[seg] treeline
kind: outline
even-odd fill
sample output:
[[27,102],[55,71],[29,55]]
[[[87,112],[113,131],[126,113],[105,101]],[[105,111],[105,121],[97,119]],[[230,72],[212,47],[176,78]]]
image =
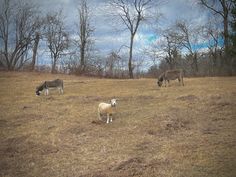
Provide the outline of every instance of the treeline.
[[[187,76],[211,76],[236,75],[236,0],[230,0],[226,1],[222,0],[214,1],[198,0],[198,5],[211,14],[207,23],[202,25],[196,24],[193,21],[179,20],[167,28],[163,29],[157,28],[155,35],[159,37],[143,50],[142,54],[138,57],[133,55],[134,38],[142,24],[148,20],[157,18],[153,11],[159,8],[157,1],[148,0],[128,1],[112,0],[108,4],[113,10],[110,14],[112,20],[120,23],[120,29],[125,27],[129,34],[129,46],[121,47],[105,56],[94,48],[96,41],[93,35],[97,27],[91,25],[92,14],[89,6],[87,0],[80,0],[78,4],[78,19],[76,19],[76,32],[77,38],[72,38],[72,34],[66,29],[65,18],[63,15],[63,9],[42,15],[41,8],[30,1],[4,0],[0,0],[0,68],[6,70],[17,70],[38,71],[55,73],[59,72],[71,74],[85,75],[99,77],[122,78],[132,78],[141,76],[156,77],[162,72],[167,69],[182,68]],[[50,53],[50,66],[39,61],[39,50]],[[126,54],[119,51],[126,49]],[[118,21],[113,17],[118,17],[120,21]]]

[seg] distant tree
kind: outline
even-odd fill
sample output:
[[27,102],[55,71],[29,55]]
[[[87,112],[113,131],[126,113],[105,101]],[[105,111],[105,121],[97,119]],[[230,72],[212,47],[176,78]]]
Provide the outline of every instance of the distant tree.
[[148,76],[157,78],[159,74],[158,67],[159,66],[155,64],[151,66],[150,66],[147,72],[147,74]]
[[236,0],[233,0],[233,6],[231,11],[232,17],[231,25],[232,31],[230,37],[231,43],[230,50],[231,60],[230,67],[231,65],[232,74],[236,75]]
[[153,0],[132,0],[134,1],[126,0],[112,0],[111,3],[112,6],[116,12],[119,16],[123,23],[129,31],[130,32],[130,36],[129,55],[128,67],[129,71],[129,77],[131,78],[135,77],[133,75],[134,66],[132,62],[133,56],[133,50],[134,38],[136,34],[141,22],[145,20],[147,15],[147,10],[151,8],[153,4],[152,5]]
[[56,66],[58,61],[63,54],[65,50],[69,47],[69,36],[65,29],[65,28],[62,16],[62,11],[59,11],[59,12],[52,14],[48,14],[46,18],[46,37],[49,50],[51,55],[52,63],[51,73],[55,73],[56,71]]
[[198,41],[200,31],[201,27],[193,27],[193,28],[185,21],[177,21],[176,24],[177,36],[178,42],[183,48],[187,49],[188,53],[188,57],[187,58],[190,63],[191,68],[194,75],[197,74],[198,70],[199,70],[198,65],[197,49],[195,48],[194,50],[193,46],[197,44],[197,39]]
[[200,0],[200,4],[205,7],[211,11],[215,14],[220,15],[218,16],[222,17],[223,21],[224,31],[223,29],[224,44],[226,52],[228,51],[230,43],[229,42],[229,15],[233,5],[233,0]]
[[33,44],[33,50],[32,59],[30,67],[31,72],[32,71],[34,71],[35,67],[37,52],[38,46],[40,38],[40,33],[39,32],[35,32],[35,36]]
[[[210,19],[204,27],[203,34],[204,39],[209,42],[208,43],[207,47],[208,47],[209,69],[209,73],[211,73],[213,75],[218,75],[223,66],[223,60],[221,59],[223,51],[223,47],[220,42],[221,37],[222,33],[221,29],[218,28],[218,19],[217,19],[213,18],[215,19]],[[204,60],[208,60],[206,59],[204,58]]]
[[232,55],[235,56],[236,56],[236,0],[233,0],[233,5],[231,10],[232,18],[231,25],[232,31],[230,37],[232,45],[231,50]]
[[79,21],[77,25],[78,26],[78,30],[79,40],[74,41],[79,48],[80,52],[80,68],[79,68],[81,72],[84,72],[86,67],[86,55],[88,58],[88,53],[90,49],[90,45],[92,45],[92,42],[91,35],[94,30],[91,26],[90,24],[90,20],[91,14],[89,8],[87,4],[87,0],[81,0],[80,3],[79,8],[78,6]]
[[31,44],[34,39],[35,32],[39,29],[40,25],[38,15],[37,17],[38,12],[34,4],[23,1],[19,1],[7,0],[1,0],[0,5],[1,3],[0,10],[0,44],[1,52],[1,61],[2,65],[6,67],[9,70],[16,70],[21,68],[25,63],[31,59],[26,57],[26,54],[29,49]]
[[165,59],[167,64],[169,65],[169,69],[173,69],[176,68],[178,60],[179,51],[181,48],[182,47],[179,42],[179,37],[176,32],[175,29],[175,27],[173,27],[170,29],[165,30],[163,34],[164,40],[162,44],[161,45],[161,49],[165,52],[165,56],[164,59]]
[[106,75],[109,77],[114,77],[114,73],[115,75],[114,71],[117,64],[120,58],[120,56],[114,51],[112,51],[108,56],[106,60],[106,66],[107,70],[106,71]]

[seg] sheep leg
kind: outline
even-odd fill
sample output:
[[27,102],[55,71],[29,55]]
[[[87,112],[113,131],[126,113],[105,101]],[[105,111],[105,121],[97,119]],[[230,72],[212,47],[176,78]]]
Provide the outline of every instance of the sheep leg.
[[102,120],[101,117],[101,115],[99,111],[98,114],[98,119],[101,120]]
[[110,116],[110,122],[112,122],[112,113]]
[[106,122],[108,125],[109,121],[109,114],[107,114],[107,120]]

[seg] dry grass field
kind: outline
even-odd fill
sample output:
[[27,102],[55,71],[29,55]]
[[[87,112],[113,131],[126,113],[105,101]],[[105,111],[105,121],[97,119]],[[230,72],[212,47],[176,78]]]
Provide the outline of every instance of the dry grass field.
[[[100,79],[62,75],[56,75],[37,73],[0,72],[0,176],[13,177],[42,177],[76,177],[127,177],[131,176],[156,177],[231,177],[236,175],[236,77],[194,78],[186,78],[184,87],[178,85],[177,81],[173,81],[170,87],[158,88],[154,79],[117,80],[109,79]],[[107,102],[113,97],[118,99],[117,112],[112,123],[99,122],[97,118],[97,107],[100,102]],[[65,90],[63,95],[59,95],[57,91],[50,91],[48,97],[43,94],[39,97],[35,97],[35,87],[44,80],[51,80],[57,78],[63,79]]]

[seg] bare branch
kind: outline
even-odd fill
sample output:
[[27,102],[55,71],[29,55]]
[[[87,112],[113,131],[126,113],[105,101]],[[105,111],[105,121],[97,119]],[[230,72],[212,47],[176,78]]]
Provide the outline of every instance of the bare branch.
[[129,69],[129,74],[130,78],[133,78],[133,72],[134,66],[132,63],[133,44],[135,35],[136,34],[142,20],[143,22],[145,18],[145,14],[146,10],[150,8],[152,0],[135,0],[131,2],[130,1],[118,0],[113,0],[111,4],[112,6],[116,8],[117,12],[117,13],[125,26],[126,26],[130,33],[130,38],[129,57],[128,67]]
[[209,2],[208,4],[206,0],[200,0],[201,4],[211,10],[217,14],[222,15],[220,16],[224,17],[224,13],[223,15],[222,11],[216,10],[214,7],[214,3],[215,5],[214,1],[212,5],[209,4]]

